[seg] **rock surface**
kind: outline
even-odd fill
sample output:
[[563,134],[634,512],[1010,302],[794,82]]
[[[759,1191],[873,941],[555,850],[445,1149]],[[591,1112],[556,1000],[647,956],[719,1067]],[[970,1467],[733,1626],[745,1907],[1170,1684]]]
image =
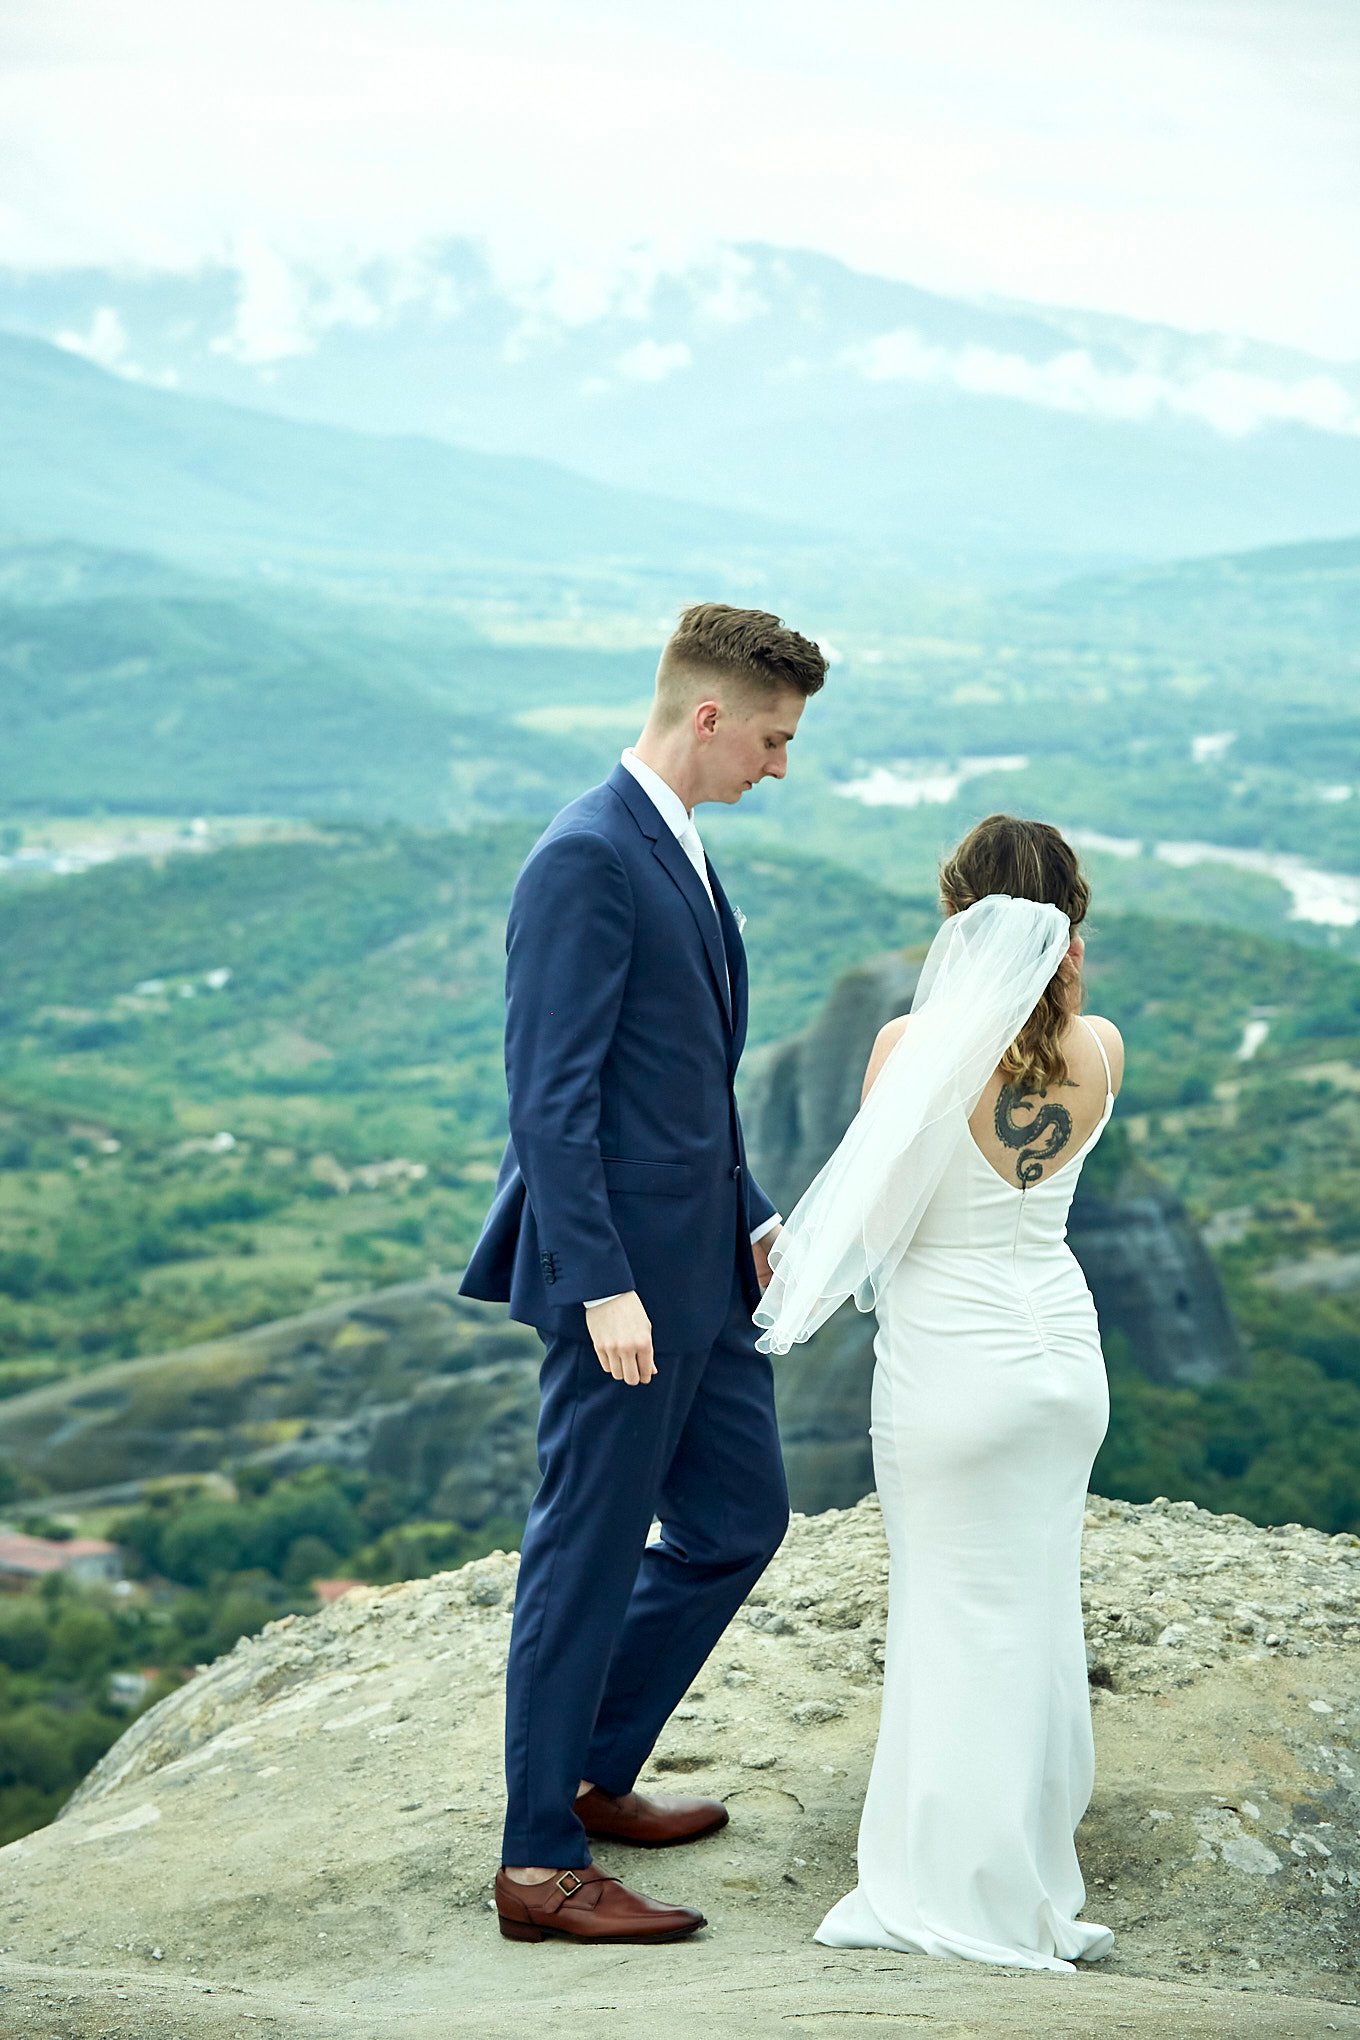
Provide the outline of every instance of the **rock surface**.
[[1084,1573],[1099,1768],[1095,1802],[1079,1838],[1093,1916],[1115,1928],[1116,1953],[1097,1969],[1054,1978],[868,1951],[838,1954],[809,1940],[823,1909],[852,1882],[856,1819],[877,1724],[887,1571],[877,1504],[795,1521],[784,1549],[675,1715],[650,1766],[656,1788],[717,1790],[731,1803],[732,1826],[693,1848],[642,1857],[601,1846],[601,1863],[660,1895],[703,1905],[710,1928],[681,1949],[596,1951],[502,1943],[487,1905],[500,1835],[500,1685],[517,1561],[503,1554],[425,1581],[356,1591],[313,1617],[271,1624],[131,1726],[52,1826],[0,1852],[0,2030],[8,2040],[144,2040],[256,2030],[293,2037],[511,2035],[551,2026],[602,2034],[862,2033],[866,2019],[894,2019],[947,2035],[1360,2035],[1360,1758],[1360,1541],[1292,1527],[1270,1531],[1182,1504],[1131,1505],[1091,1500]]

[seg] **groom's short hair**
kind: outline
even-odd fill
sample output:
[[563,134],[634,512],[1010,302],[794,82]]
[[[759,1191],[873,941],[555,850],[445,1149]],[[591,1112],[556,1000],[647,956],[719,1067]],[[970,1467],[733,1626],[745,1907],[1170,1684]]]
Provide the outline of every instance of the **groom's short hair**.
[[820,690],[826,678],[827,660],[818,645],[792,629],[771,613],[706,602],[686,608],[661,653],[656,682],[658,699],[669,719],[678,719],[685,712],[697,686],[719,676],[734,679],[742,692],[757,698],[792,689],[806,698]]

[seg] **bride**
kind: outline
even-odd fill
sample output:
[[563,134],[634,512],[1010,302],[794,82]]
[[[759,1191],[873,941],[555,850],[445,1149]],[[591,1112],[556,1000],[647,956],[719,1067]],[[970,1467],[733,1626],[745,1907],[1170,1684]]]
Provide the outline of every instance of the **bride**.
[[1086,1896],[1073,1836],[1089,1802],[1094,1766],[1080,1595],[1080,1544],[1087,1484],[1109,1411],[1095,1307],[1064,1230],[1081,1165],[1107,1124],[1123,1069],[1122,1040],[1110,1021],[1080,1016],[1082,935],[1089,893],[1072,850],[1053,827],[994,815],[971,832],[941,869],[944,922],[929,952],[911,1014],[882,1029],[868,1065],[861,1108],[837,1150],[796,1207],[771,1256],[775,1272],[756,1315],[764,1351],[781,1352],[812,1334],[848,1295],[878,1315],[871,1437],[891,1566],[881,1727],[859,1833],[857,1887],[830,1910],[815,1937],[828,1947],[875,1946],[1034,1969],[1065,1970],[1110,1953],[1111,1931],[1077,1917]]

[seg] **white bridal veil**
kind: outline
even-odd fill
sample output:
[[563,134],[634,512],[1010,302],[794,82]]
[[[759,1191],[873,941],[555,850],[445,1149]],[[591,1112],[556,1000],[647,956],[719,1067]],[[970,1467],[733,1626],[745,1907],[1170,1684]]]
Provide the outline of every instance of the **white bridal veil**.
[[892,1049],[871,1091],[835,1151],[795,1207],[770,1253],[773,1275],[755,1315],[759,1350],[779,1354],[810,1337],[850,1295],[863,1312],[871,1309],[898,1265],[986,1084],[1055,973],[1070,943],[1069,918],[1053,906],[994,893],[944,921],[930,948],[905,1032]]

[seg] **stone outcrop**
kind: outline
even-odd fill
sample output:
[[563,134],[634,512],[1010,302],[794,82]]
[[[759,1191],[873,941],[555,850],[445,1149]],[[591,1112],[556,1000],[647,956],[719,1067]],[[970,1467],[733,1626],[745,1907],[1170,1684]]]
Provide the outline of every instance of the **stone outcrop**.
[[247,1640],[131,1725],[52,1826],[0,1852],[5,1921],[0,1961],[0,2028],[9,2040],[150,2040],[249,2029],[319,2040],[518,2034],[544,2026],[589,2033],[755,2035],[804,2019],[831,2033],[906,2014],[944,2034],[1292,2035],[1360,2032],[1360,1757],[1360,1540],[1291,1527],[1269,1531],[1183,1503],[1137,1506],[1091,1499],[1084,1544],[1085,1604],[1097,1748],[1096,1798],[1079,1837],[1091,1916],[1115,1929],[1116,1953],[1100,1968],[1056,1979],[811,1944],[821,1912],[853,1882],[856,1822],[878,1722],[887,1565],[876,1502],[794,1523],[784,1548],[675,1714],[646,1774],[657,1788],[716,1790],[733,1813],[723,1834],[660,1858],[600,1847],[603,1867],[709,1915],[710,1929],[681,1955],[633,1950],[602,1959],[506,1947],[487,1910],[500,1826],[500,1689],[517,1561],[505,1554],[426,1580],[354,1592],[309,1619],[290,1616]]
[[317,1462],[359,1466],[408,1482],[426,1513],[469,1526],[522,1518],[537,1482],[533,1436],[540,1343],[532,1332],[506,1321],[503,1310],[458,1298],[456,1277],[442,1277],[398,1286],[171,1353],[120,1363],[0,1403],[0,1456],[59,1502],[116,1486],[130,1500],[130,1484],[150,1477],[267,1461],[286,1471]]
[[[1155,1381],[1201,1383],[1242,1371],[1244,1356],[1211,1261],[1179,1198],[1137,1162],[1108,1163],[1116,1144],[1107,1136],[1084,1168],[1071,1211],[1069,1239],[1092,1287],[1105,1337],[1123,1341],[1131,1358]],[[879,1027],[910,1008],[920,970],[891,954],[848,972],[836,983],[819,1017],[803,1035],[753,1054],[743,1078],[743,1117],[752,1169],[779,1208],[788,1211],[827,1159],[858,1107],[860,1084]],[[873,1484],[867,1427],[874,1321],[845,1306],[820,1334],[778,1361],[780,1412],[795,1505],[808,1510],[844,1506]]]
[[1069,1240],[1090,1284],[1104,1329],[1123,1336],[1133,1361],[1153,1380],[1176,1385],[1200,1385],[1245,1372],[1245,1355],[1208,1250],[1178,1197],[1149,1170],[1133,1160],[1112,1176],[1099,1168],[1084,1168],[1070,1213]]

